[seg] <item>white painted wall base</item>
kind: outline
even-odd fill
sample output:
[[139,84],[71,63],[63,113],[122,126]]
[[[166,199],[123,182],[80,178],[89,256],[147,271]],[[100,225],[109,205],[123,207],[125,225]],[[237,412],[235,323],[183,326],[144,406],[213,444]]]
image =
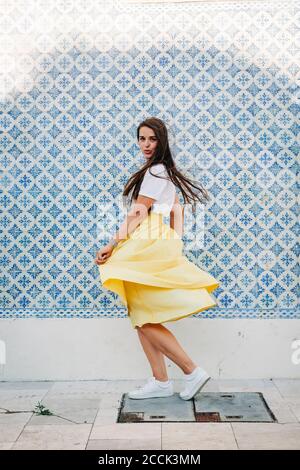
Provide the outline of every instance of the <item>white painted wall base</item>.
[[[0,339],[2,354],[0,351],[0,381],[57,380],[143,379],[151,376],[151,369],[135,331],[127,318],[117,319],[29,319],[0,319]],[[191,317],[175,322],[165,323],[165,326],[173,332],[185,350],[195,362],[204,367],[213,378],[300,378],[300,364],[293,363],[292,358],[293,351],[292,344],[294,340],[300,339],[300,320],[226,319],[202,319]],[[165,358],[170,378],[183,378],[183,372],[171,360]],[[6,364],[3,352],[3,345],[6,349]]]

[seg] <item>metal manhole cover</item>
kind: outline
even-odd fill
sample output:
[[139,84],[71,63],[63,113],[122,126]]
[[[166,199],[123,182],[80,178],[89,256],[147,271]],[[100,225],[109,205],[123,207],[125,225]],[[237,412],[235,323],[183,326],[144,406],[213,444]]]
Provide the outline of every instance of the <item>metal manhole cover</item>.
[[177,393],[170,397],[161,398],[137,399],[131,399],[125,394],[123,395],[119,414],[117,422],[122,423],[155,422],[265,422],[276,422],[276,418],[269,408],[261,392],[207,393],[200,392],[191,400],[182,400]]

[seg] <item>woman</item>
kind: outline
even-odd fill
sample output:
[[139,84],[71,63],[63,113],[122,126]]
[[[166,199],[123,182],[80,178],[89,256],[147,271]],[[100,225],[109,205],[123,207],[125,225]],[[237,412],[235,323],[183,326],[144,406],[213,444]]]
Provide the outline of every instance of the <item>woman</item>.
[[[125,220],[109,243],[97,253],[95,263],[99,265],[100,276],[103,286],[119,295],[126,306],[133,326],[137,331],[143,349],[150,363],[153,375],[144,386],[128,393],[129,398],[138,399],[173,396],[173,383],[168,380],[164,354],[179,366],[185,374],[185,386],[178,396],[185,400],[189,400],[201,389],[210,378],[207,372],[192,361],[180,345],[175,337],[162,323],[177,320],[217,305],[210,293],[219,286],[219,282],[212,276],[192,263],[182,254],[183,210],[176,192],[176,188],[180,189],[185,202],[189,203],[197,200],[204,204],[210,198],[203,187],[196,185],[177,170],[170,151],[166,126],[160,119],[152,117],[141,122],[137,130],[137,140],[147,162],[126,183],[123,196],[128,198],[131,192],[131,208]],[[170,215],[170,227],[163,222],[164,215]],[[200,194],[196,194],[192,188],[198,189]]]

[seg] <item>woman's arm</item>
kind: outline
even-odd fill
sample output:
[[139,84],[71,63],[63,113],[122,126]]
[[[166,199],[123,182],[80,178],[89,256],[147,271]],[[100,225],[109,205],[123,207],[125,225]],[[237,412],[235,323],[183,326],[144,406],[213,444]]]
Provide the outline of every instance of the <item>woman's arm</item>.
[[184,236],[183,235],[184,217],[184,209],[181,205],[179,201],[178,195],[176,193],[175,200],[175,201],[170,213],[170,227],[177,232],[180,237]]

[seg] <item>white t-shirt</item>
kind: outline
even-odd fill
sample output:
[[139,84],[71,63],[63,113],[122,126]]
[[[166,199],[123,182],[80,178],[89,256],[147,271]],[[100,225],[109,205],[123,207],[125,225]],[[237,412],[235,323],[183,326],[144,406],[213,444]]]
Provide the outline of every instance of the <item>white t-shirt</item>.
[[[156,200],[152,206],[151,211],[157,213],[161,213],[166,216],[168,216],[175,202],[176,188],[174,184],[170,179],[165,166],[161,163],[154,165],[147,169],[139,191],[139,195],[147,196]],[[152,175],[157,175],[164,176],[164,178],[159,178]]]

